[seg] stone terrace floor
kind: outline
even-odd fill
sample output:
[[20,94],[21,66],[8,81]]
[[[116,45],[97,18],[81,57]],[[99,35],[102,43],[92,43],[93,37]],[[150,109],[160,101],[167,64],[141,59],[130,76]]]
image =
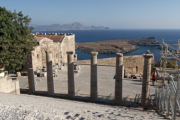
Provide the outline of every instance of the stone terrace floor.
[[[115,81],[113,78],[115,74],[115,67],[107,66],[98,66],[98,97],[103,98],[113,99],[114,97]],[[88,65],[80,65],[80,71],[77,73],[75,73],[75,94],[78,96],[89,96],[90,92],[90,66]],[[141,94],[142,87],[142,83],[141,80],[137,79],[131,79],[127,78],[123,80],[123,98],[135,98],[136,94]],[[67,67],[65,67],[64,70],[59,71],[57,77],[54,77],[54,83],[55,93],[67,94],[68,93],[67,82]],[[45,77],[35,77],[35,84],[36,90],[41,91],[47,91],[47,78]],[[22,76],[18,78],[20,81],[20,87],[23,88],[28,88],[28,81],[27,76]],[[150,88],[150,94],[154,94],[155,92],[155,88],[156,87],[152,86]]]

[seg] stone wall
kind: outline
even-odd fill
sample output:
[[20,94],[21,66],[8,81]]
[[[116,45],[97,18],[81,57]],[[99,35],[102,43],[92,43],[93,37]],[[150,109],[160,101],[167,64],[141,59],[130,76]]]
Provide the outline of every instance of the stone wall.
[[3,93],[11,93],[20,94],[19,80],[17,79],[8,78],[7,76],[3,76],[5,77],[0,77],[0,92]]
[[[31,53],[32,59],[32,66],[34,70],[35,71],[44,67],[46,67],[46,56],[45,52],[51,52],[52,54],[52,59],[53,65],[55,65],[61,63],[67,63],[67,51],[73,51],[74,54],[75,52],[75,36],[74,34],[70,34],[66,35],[67,34],[59,35],[45,35],[39,34],[41,35],[36,35],[35,37],[39,44]],[[29,61],[31,61],[30,58],[29,59],[28,57]]]
[[36,47],[32,52],[32,60],[33,68],[34,70],[41,69],[44,67],[46,67],[46,53],[45,53],[46,51],[51,52],[52,52],[53,60],[52,58],[53,62],[53,65],[57,64],[60,60],[60,55],[59,50],[60,48],[59,43],[55,43],[51,40],[47,38],[42,38],[42,39],[39,44],[40,45]]
[[137,55],[135,56],[124,56],[124,61],[123,65],[124,63],[126,73],[133,74],[141,74],[142,75],[143,74],[144,64],[144,56],[142,55]]
[[67,52],[69,51],[73,51],[71,52],[75,53],[75,35],[73,34],[71,35],[66,35],[62,41],[61,44],[62,59],[62,63],[67,63]]
[[[125,69],[126,73],[131,74],[141,74],[143,73],[144,61],[144,56],[142,55],[136,55],[132,56],[124,56],[123,58],[123,62]],[[116,58],[105,58],[103,59],[98,59],[98,65],[106,65],[115,66],[116,64]],[[82,61],[78,61],[78,64],[90,64],[90,60],[80,60]]]

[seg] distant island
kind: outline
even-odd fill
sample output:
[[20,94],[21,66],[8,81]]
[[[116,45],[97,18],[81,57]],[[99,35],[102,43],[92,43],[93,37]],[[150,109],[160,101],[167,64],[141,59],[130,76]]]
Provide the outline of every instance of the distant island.
[[92,26],[94,25],[90,26],[87,26],[82,24],[78,22],[75,22],[71,24],[60,24],[44,25],[33,25],[31,26],[35,29],[32,31],[57,31],[72,30],[106,30],[110,29],[109,27],[99,26]]
[[93,42],[86,42],[76,43],[76,50],[78,50],[87,52],[96,51],[100,53],[101,54],[110,54],[119,52],[123,53],[127,53],[135,50],[139,48],[138,46],[158,46],[160,45],[158,41],[157,41],[155,37],[150,37],[146,38],[136,39],[124,40],[120,40],[122,39],[116,40],[109,40]]

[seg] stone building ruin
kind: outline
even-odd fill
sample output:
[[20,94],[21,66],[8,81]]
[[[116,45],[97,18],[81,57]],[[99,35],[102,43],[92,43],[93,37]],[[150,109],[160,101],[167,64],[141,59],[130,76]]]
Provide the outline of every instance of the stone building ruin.
[[35,49],[31,52],[32,62],[32,67],[34,70],[35,71],[42,68],[46,67],[46,52],[51,52],[52,54],[52,59],[53,65],[57,65],[67,63],[67,51],[73,51],[74,54],[75,52],[75,35],[73,34],[60,34],[54,33],[56,34],[34,34],[35,38],[37,41],[39,45],[35,47]]

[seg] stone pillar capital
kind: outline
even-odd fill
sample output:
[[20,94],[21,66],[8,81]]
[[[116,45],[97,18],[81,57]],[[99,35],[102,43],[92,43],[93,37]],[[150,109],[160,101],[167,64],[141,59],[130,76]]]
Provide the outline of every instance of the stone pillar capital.
[[116,66],[123,65],[123,54],[121,53],[116,53]]
[[91,55],[96,56],[98,55],[98,52],[91,52]]
[[121,53],[116,53],[116,56],[121,57],[123,57],[123,54]]
[[153,54],[145,54],[144,57],[147,58],[152,58],[153,56]]
[[48,61],[52,61],[53,58],[52,53],[51,51],[45,51],[46,55],[47,62]]
[[152,58],[153,56],[153,55],[148,49],[145,55],[144,53],[144,57],[148,59],[148,58]]
[[72,53],[73,55],[73,51],[67,51],[67,54],[71,55]]
[[72,60],[74,60],[73,53],[74,52],[70,51],[68,52],[67,53],[67,60],[68,64],[70,64],[75,61]]

